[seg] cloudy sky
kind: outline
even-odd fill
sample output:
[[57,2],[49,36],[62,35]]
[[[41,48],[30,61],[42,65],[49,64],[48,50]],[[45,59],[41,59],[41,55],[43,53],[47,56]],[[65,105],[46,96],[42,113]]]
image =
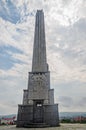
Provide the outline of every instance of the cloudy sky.
[[86,112],[86,0],[29,0],[0,0],[0,114],[8,114],[17,113],[18,105],[22,103],[23,93],[23,89],[27,89],[28,74],[31,70],[32,61],[32,57],[34,33],[35,14],[37,9],[43,9],[45,17],[45,21],[47,50],[47,59],[51,73],[51,88],[54,88],[55,92],[55,102],[59,103],[59,111],[62,112],[66,111],[70,111],[77,112],[75,111]]

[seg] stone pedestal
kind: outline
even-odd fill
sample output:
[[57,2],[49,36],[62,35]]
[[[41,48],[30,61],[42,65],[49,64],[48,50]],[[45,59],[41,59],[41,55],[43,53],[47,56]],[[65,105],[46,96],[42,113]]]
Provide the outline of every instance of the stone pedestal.
[[37,127],[52,127],[59,126],[59,121],[58,108],[58,104],[50,105],[45,105],[41,106],[41,104],[38,104],[38,107],[36,103],[36,106],[30,105],[19,105],[18,114],[17,127],[34,127],[32,128]]

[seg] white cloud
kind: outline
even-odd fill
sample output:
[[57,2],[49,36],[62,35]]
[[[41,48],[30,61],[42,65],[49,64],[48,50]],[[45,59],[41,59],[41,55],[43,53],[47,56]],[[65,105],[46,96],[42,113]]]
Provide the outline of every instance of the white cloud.
[[83,112],[85,112],[86,102],[85,104],[86,97],[81,97],[81,99],[76,100],[72,97],[63,96],[59,97],[58,101],[59,99],[59,109],[61,109],[63,111],[62,109],[64,108],[65,111],[70,112],[74,111],[77,112],[81,112],[82,110],[82,106],[83,108]]
[[[68,94],[67,93],[68,91],[71,95],[72,94],[76,86],[78,91],[76,97],[78,98],[80,95],[80,91],[82,96],[83,95],[85,90],[85,86],[81,88],[86,79],[85,67],[86,61],[85,63],[86,55],[86,43],[85,45],[86,40],[85,36],[86,32],[86,27],[85,20],[86,22],[85,5],[85,1],[83,0],[74,0],[70,1],[66,0],[65,1],[61,0],[50,0],[52,1],[44,0],[37,0],[39,1],[31,0],[16,0],[14,1],[10,0],[13,2],[20,12],[21,16],[20,21],[19,21],[15,24],[12,23],[8,21],[8,22],[0,18],[0,24],[2,25],[0,28],[0,46],[12,46],[22,51],[22,53],[12,53],[12,51],[7,51],[8,55],[9,53],[13,59],[22,61],[22,63],[14,63],[11,69],[7,70],[4,70],[0,69],[0,77],[2,81],[2,85],[5,89],[6,83],[8,87],[10,82],[10,86],[16,86],[20,88],[16,88],[22,91],[22,89],[28,87],[26,86],[28,80],[28,76],[27,75],[28,71],[31,71],[32,56],[34,37],[34,24],[35,22],[34,15],[31,16],[31,11],[34,14],[37,8],[43,8],[45,13],[46,36],[47,50],[48,63],[50,68],[51,74],[51,87],[54,87],[59,96],[63,95],[63,90],[64,92],[64,96]],[[67,90],[67,86],[64,88],[65,83],[70,83],[75,81],[80,82],[81,82],[81,87],[79,87],[74,83],[73,82],[74,86],[70,92],[70,89]],[[12,89],[12,91],[6,87],[7,91],[11,91],[12,94],[16,89]],[[59,88],[59,83],[63,83],[62,88],[63,89]],[[60,108],[64,111],[69,109],[62,107]],[[5,107],[3,103],[2,105],[3,109]],[[79,109],[83,111],[84,107]],[[16,91],[14,94],[15,98],[16,96]],[[21,79],[23,83],[21,85]],[[77,108],[73,108],[74,111]],[[22,95],[22,93],[18,93],[21,95]],[[55,99],[57,98],[55,95]],[[4,91],[3,89],[2,94]],[[65,88],[66,91],[64,91]],[[11,101],[11,99],[8,100]],[[14,107],[9,108],[10,109]],[[10,80],[11,77],[11,82]],[[17,96],[18,99],[18,94]],[[6,98],[5,101],[6,103]],[[24,86],[23,85],[24,82]]]

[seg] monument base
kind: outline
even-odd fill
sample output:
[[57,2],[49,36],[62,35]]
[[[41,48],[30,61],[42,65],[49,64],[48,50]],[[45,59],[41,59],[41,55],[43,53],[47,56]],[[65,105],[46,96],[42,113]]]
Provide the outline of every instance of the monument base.
[[24,127],[33,128],[31,127],[35,128],[38,127],[36,128],[41,127],[54,127],[59,126],[59,121],[58,108],[58,104],[50,105],[42,105],[41,107],[40,103],[38,106],[30,105],[19,105],[18,108],[18,112],[17,123],[17,127]]

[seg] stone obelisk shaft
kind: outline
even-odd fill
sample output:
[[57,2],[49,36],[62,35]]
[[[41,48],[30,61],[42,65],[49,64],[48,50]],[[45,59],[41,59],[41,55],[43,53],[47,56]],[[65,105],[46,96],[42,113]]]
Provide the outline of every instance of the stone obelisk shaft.
[[36,14],[35,28],[34,41],[33,57],[32,66],[32,72],[44,72],[48,71],[47,68],[48,70],[46,59],[46,46],[45,35],[45,31],[44,18],[44,14],[42,10],[38,10]]

